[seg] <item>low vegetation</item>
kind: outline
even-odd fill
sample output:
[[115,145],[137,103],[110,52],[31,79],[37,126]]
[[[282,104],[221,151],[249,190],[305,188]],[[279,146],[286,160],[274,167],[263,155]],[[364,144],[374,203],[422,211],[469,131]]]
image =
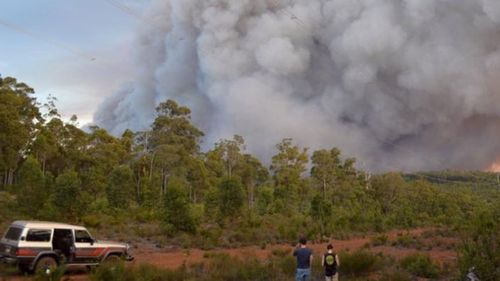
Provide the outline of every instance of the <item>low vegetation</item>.
[[440,268],[428,255],[422,254],[412,254],[402,259],[400,263],[402,268],[406,270],[416,276],[426,278],[435,278],[439,276]]
[[352,277],[357,276],[364,276],[369,274],[373,272],[381,266],[381,257],[378,256],[370,252],[364,250],[360,250],[352,253],[345,252],[340,254],[341,265],[339,268],[340,273],[344,276],[348,276]]
[[[295,273],[295,262],[291,254],[285,255],[281,253],[273,254],[266,260],[259,260],[251,256],[241,259],[222,254],[214,254],[205,257],[205,262],[192,265],[187,265],[175,270],[160,269],[149,265],[127,266],[121,265],[99,267],[90,276],[91,281],[112,281],[116,280],[133,281],[165,281],[176,280],[229,281],[236,280],[251,281],[292,280]],[[362,251],[351,253],[341,253],[342,266],[340,268],[340,275],[343,280],[354,281],[358,280],[387,281],[409,281],[418,276],[422,277],[435,278],[437,275],[432,261],[427,261],[427,257],[411,256],[404,260],[411,265],[408,270],[395,266],[391,258]],[[312,275],[312,281],[324,280],[323,271],[317,259],[313,264]]]

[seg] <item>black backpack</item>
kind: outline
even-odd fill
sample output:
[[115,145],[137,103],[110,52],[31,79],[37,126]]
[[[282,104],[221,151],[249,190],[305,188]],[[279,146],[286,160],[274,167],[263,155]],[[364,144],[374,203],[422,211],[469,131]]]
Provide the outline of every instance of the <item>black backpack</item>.
[[324,257],[324,263],[325,271],[328,273],[335,274],[337,270],[336,254],[334,253],[326,253]]

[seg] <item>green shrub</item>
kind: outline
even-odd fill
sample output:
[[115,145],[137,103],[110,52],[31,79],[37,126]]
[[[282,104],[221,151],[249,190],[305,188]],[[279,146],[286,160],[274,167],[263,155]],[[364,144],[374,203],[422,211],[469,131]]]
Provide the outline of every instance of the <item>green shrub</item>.
[[392,243],[393,246],[397,246],[405,248],[415,248],[419,249],[422,248],[423,244],[421,240],[420,241],[417,237],[413,237],[409,235],[402,235],[397,237],[397,240]]
[[87,215],[83,217],[82,216],[82,221],[85,226],[91,228],[99,228],[101,224],[102,219],[96,215]]
[[285,249],[277,248],[272,250],[271,253],[274,256],[283,257],[291,255],[291,250],[289,248]]
[[241,259],[233,257],[223,253],[211,253],[204,256],[207,260],[203,263],[196,264],[188,266],[184,266],[177,270],[167,270],[156,268],[150,265],[126,266],[122,263],[101,266],[94,271],[90,276],[90,281],[116,281],[120,280],[127,281],[189,281],[193,280],[202,281],[231,281],[235,280],[242,281],[287,281],[293,278],[295,270],[295,261],[292,256],[278,257],[280,256],[273,256],[265,262],[251,256]]
[[[3,264],[5,263],[0,263],[0,280],[7,280],[7,277],[10,276],[18,274],[19,271],[17,267],[13,265]],[[3,279],[4,278],[6,279]]]
[[185,268],[181,268],[173,271],[160,269],[153,266],[144,264],[134,267],[125,266],[122,262],[117,264],[105,264],[97,268],[90,276],[90,281],[169,281],[188,280]]
[[476,214],[474,219],[470,224],[465,226],[464,239],[457,248],[458,256],[458,264],[462,279],[466,275],[470,267],[475,267],[475,272],[481,280],[500,280],[500,256],[499,252],[500,246],[500,241],[499,237],[500,229],[500,206],[495,209],[484,211],[480,211]]
[[64,266],[58,266],[55,270],[47,274],[46,272],[37,272],[33,279],[31,280],[36,281],[59,281],[64,276],[66,269],[66,267]]
[[388,236],[385,234],[381,234],[376,236],[371,239],[371,245],[375,247],[378,246],[386,245],[388,241]]
[[438,265],[431,259],[429,255],[416,253],[408,256],[402,259],[400,263],[402,268],[406,269],[409,272],[419,277],[428,278],[434,278],[439,275],[440,269]]
[[343,252],[339,255],[340,263],[339,270],[341,274],[353,276],[358,276],[365,275],[376,270],[378,262],[378,257],[372,253],[365,250],[360,250],[352,253],[352,254]]
[[172,271],[173,270],[161,270],[151,265],[144,265],[139,266],[134,273],[136,280],[145,281],[158,281],[156,280],[171,281],[186,280],[187,274],[185,268],[181,267],[180,269]]
[[252,280],[252,278],[259,280],[268,276],[272,272],[267,272],[260,262],[254,258],[250,259],[246,259],[244,263],[241,260],[235,259],[225,254],[217,254],[211,259],[208,267],[206,268],[209,269],[204,274],[208,280]]
[[263,262],[254,257],[248,257],[244,259],[238,259],[225,254],[214,254],[202,271],[192,272],[193,274],[189,277],[194,277],[194,280],[212,281],[230,281],[234,280],[243,281],[252,281],[256,280],[261,281],[281,281],[290,280],[294,273],[295,269],[295,264],[294,260],[291,256],[285,257],[272,257],[268,262]]
[[163,199],[162,214],[161,218],[164,224],[171,227],[175,231],[180,231],[192,233],[195,233],[198,223],[195,218],[190,204],[188,192],[186,192],[185,183],[180,179],[174,178],[170,180],[169,185]]
[[103,265],[96,268],[94,272],[90,276],[90,280],[93,281],[101,281],[105,280],[110,281],[115,281],[124,280],[122,281],[132,280],[131,276],[127,276],[126,269],[123,263],[118,263],[120,264],[103,264]]
[[413,279],[411,275],[407,272],[399,269],[395,269],[395,270],[386,271],[382,273],[381,278],[380,276],[379,281],[412,281]]
[[146,224],[147,223],[143,223],[139,224],[135,224],[131,226],[131,229],[135,235],[136,236],[143,238],[149,238],[162,235],[164,230],[160,225],[152,223]]
[[288,255],[288,256],[281,257],[275,256],[270,259],[269,266],[272,270],[279,273],[278,275],[283,276],[294,276],[296,269],[296,260],[292,255]]

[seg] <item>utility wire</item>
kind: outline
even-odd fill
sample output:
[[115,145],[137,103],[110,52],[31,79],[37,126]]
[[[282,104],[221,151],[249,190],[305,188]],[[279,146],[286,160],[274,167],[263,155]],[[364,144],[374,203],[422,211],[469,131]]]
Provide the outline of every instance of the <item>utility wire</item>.
[[128,6],[116,0],[104,0],[107,2],[111,5],[125,13],[135,18],[140,21],[144,21],[144,19],[141,14],[136,11],[132,9]]
[[11,30],[16,32],[33,38],[46,43],[55,47],[66,50],[66,51],[71,53],[76,56],[78,56],[87,60],[93,61],[97,58],[95,58],[79,50],[77,50],[69,46],[51,39],[36,34],[19,26],[0,19],[0,25]]
[[303,21],[297,16],[293,13],[289,11],[288,10],[286,7],[281,8],[280,5],[279,0],[272,0],[273,8],[277,10],[278,13],[281,13],[288,17],[296,23],[302,28],[306,29],[306,25],[304,21]]

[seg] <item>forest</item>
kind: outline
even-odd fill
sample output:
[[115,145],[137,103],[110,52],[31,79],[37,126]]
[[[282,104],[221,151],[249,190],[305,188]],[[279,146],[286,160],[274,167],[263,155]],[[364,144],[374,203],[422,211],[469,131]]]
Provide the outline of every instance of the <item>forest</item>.
[[204,134],[191,120],[191,110],[170,99],[160,103],[156,109],[156,117],[148,130],[139,132],[127,130],[117,138],[96,125],[84,130],[79,128],[77,116],[65,122],[58,112],[54,97],[42,103],[35,99],[35,90],[11,77],[0,78],[0,228],[3,232],[13,220],[26,219],[58,221],[85,225],[101,236],[125,240],[146,239],[161,247],[168,244],[188,248],[210,249],[251,245],[264,246],[279,243],[295,243],[302,235],[313,241],[326,241],[330,238],[343,239],[353,235],[430,227],[452,230],[462,243],[455,248],[458,254],[457,275],[464,276],[469,266],[473,263],[484,280],[498,280],[500,263],[500,185],[497,174],[478,171],[442,171],[411,173],[390,172],[372,175],[358,168],[356,161],[335,147],[312,151],[287,138],[278,143],[268,165],[247,151],[244,136],[235,135],[232,139],[220,139],[207,152],[200,149]]

